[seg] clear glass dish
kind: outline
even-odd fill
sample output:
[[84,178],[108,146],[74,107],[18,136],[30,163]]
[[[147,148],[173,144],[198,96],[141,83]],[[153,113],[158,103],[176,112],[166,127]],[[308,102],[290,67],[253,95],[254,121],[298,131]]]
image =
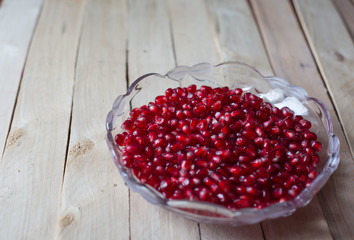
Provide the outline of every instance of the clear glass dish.
[[[120,173],[128,187],[132,190],[139,193],[149,202],[181,215],[186,218],[200,222],[229,224],[236,226],[255,223],[268,219],[291,215],[297,208],[307,205],[318,191],[322,188],[339,164],[339,139],[334,135],[331,118],[324,104],[316,98],[309,97],[306,91],[302,88],[291,85],[285,80],[274,76],[265,77],[254,68],[246,64],[238,62],[225,62],[217,65],[206,63],[201,63],[191,67],[183,66],[176,67],[164,75],[156,73],[150,73],[142,76],[132,83],[126,94],[118,96],[114,102],[111,110],[108,114],[106,122],[107,138],[108,147],[118,168]],[[120,126],[128,118],[131,107],[138,107],[154,100],[157,95],[162,95],[167,88],[186,87],[193,83],[198,87],[205,85],[213,87],[227,86],[231,88],[241,88],[245,91],[251,92],[280,108],[286,106],[293,110],[296,115],[301,115],[312,122],[311,131],[317,134],[319,141],[324,145],[320,153],[321,161],[317,168],[319,172],[318,177],[295,198],[289,201],[273,204],[262,209],[252,208],[245,208],[237,210],[230,210],[220,205],[204,202],[185,200],[169,200],[149,185],[140,183],[130,170],[121,163],[122,153],[114,140],[116,135],[123,132]]]

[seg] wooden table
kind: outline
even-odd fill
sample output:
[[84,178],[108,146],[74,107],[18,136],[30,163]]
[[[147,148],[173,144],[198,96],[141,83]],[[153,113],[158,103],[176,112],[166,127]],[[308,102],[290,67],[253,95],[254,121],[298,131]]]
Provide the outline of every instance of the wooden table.
[[[354,190],[353,186],[354,114],[354,0],[325,0],[321,1],[301,0],[249,0],[177,0],[146,0],[0,0],[0,150],[2,154],[0,165],[0,239],[267,239],[354,239]],[[201,62],[219,63],[228,60],[237,60],[254,66],[267,75],[275,74],[307,89],[310,95],[321,99],[330,110],[335,132],[341,143],[341,162],[338,169],[310,204],[289,217],[265,221],[260,224],[242,227],[202,224],[186,220],[150,204],[124,185],[110,156],[105,141],[105,118],[116,96],[125,92],[129,84],[140,75],[150,72],[164,73],[176,65],[191,65]]]

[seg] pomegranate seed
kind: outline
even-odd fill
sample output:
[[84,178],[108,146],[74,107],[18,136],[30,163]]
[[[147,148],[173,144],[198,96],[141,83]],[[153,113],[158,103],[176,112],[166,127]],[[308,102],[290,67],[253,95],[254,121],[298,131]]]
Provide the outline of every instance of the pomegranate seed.
[[308,174],[308,178],[312,180],[316,178],[318,174],[319,173],[315,170],[313,171],[312,171]]
[[126,149],[127,152],[132,153],[136,153],[136,154],[140,153],[141,149],[141,146],[137,144],[133,144],[131,145],[127,145],[125,149]]
[[254,139],[256,135],[257,134],[253,131],[249,130],[244,130],[242,133],[244,137],[245,137],[250,140]]
[[256,188],[252,186],[248,186],[247,188],[246,186],[246,192],[253,196],[256,196],[257,194],[257,189]]
[[123,146],[124,144],[125,136],[122,134],[117,134],[115,138],[116,143],[120,146]]
[[273,197],[276,199],[278,199],[282,197],[283,195],[283,189],[279,187],[279,188],[274,189],[273,192]]
[[273,123],[273,120],[269,119],[271,120],[268,120],[264,122],[263,123],[263,128],[269,130],[270,130],[271,127]]
[[290,130],[286,130],[284,133],[284,135],[287,139],[292,140],[294,140],[296,135],[295,134],[294,132]]
[[316,140],[317,138],[316,134],[311,132],[305,132],[304,134],[304,138],[308,140]]
[[315,167],[319,164],[320,160],[320,158],[318,154],[314,154],[312,157],[312,166]]
[[205,147],[200,147],[196,149],[195,152],[194,152],[197,157],[203,157],[207,154],[207,150],[209,150]]
[[274,136],[278,136],[281,132],[280,128],[278,127],[275,127],[271,128],[271,134]]
[[285,107],[281,109],[283,116],[286,117],[293,118],[294,114],[295,113],[288,108],[289,107]]
[[212,110],[217,111],[221,109],[221,105],[222,105],[221,101],[218,101],[216,102],[211,106]]
[[202,201],[206,201],[211,195],[210,191],[206,188],[202,188],[199,193],[198,195],[200,200]]
[[130,111],[128,119],[122,124],[123,133],[115,135],[115,141],[122,153],[122,164],[130,169],[141,183],[150,185],[169,199],[179,199],[205,201],[223,205],[228,208],[233,209],[248,207],[263,208],[273,203],[287,201],[295,197],[318,176],[316,168],[320,161],[319,153],[322,149],[322,144],[318,141],[315,133],[311,132],[311,122],[300,116],[294,116],[293,112],[287,107],[280,109],[271,105],[255,95],[240,89],[230,89],[226,87],[214,88],[203,86],[198,90],[195,84],[185,88],[167,89],[164,95],[157,96],[154,101]]
[[296,142],[293,142],[289,144],[288,147],[290,150],[294,151],[298,151],[300,149],[300,145]]
[[245,139],[246,138],[240,137],[236,139],[236,145],[239,146],[245,146],[247,144],[247,140]]
[[311,127],[311,123],[308,121],[303,119],[299,121],[299,122],[302,127],[306,129],[310,129]]
[[218,185],[219,185],[219,186],[221,190],[222,191],[226,193],[227,193],[229,192],[231,187],[231,183],[227,180],[221,180]]
[[286,128],[290,129],[292,127],[293,123],[293,118],[289,117],[287,117],[283,120],[284,122],[284,124]]
[[243,168],[236,166],[232,167],[231,166],[230,171],[231,173],[236,176],[241,176],[239,175],[243,174]]
[[229,149],[223,149],[225,150],[220,150],[215,152],[215,154],[221,158],[222,159],[226,159],[230,157],[231,155],[231,153]]
[[258,137],[264,137],[265,135],[265,134],[262,128],[258,126],[258,127],[255,128],[255,133],[256,133]]
[[320,152],[322,149],[322,144],[321,143],[317,141],[313,141],[312,143],[311,141],[311,146],[316,152]]

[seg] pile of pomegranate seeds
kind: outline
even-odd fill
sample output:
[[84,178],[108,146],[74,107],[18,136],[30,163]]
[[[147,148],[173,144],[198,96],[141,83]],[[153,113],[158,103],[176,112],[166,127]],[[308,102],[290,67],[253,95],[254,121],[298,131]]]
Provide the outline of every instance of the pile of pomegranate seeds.
[[231,209],[236,209],[248,207],[263,208],[273,203],[286,201],[295,197],[316,178],[318,173],[315,168],[320,160],[318,153],[323,146],[317,140],[316,134],[310,131],[311,123],[300,116],[295,116],[289,108],[277,108],[250,93],[246,93],[239,89],[231,90],[227,87],[213,88],[206,86],[197,89],[194,84],[186,88],[167,89],[164,95],[156,97],[155,101],[132,110],[129,117],[122,125],[124,132],[116,136],[116,142],[121,148],[123,155],[122,161],[142,183],[147,183],[169,199],[183,199],[209,202],[222,205]]

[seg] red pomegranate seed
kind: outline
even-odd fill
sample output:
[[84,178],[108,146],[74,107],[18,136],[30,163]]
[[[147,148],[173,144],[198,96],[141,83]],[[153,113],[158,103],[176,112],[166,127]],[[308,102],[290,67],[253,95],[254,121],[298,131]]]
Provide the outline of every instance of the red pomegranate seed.
[[235,143],[236,143],[237,146],[245,146],[247,144],[247,140],[245,138],[241,137],[237,138]]
[[219,156],[221,159],[226,159],[230,157],[231,157],[231,153],[229,149],[223,149],[225,150],[220,150],[215,152],[215,155]]
[[120,146],[123,146],[124,144],[125,137],[124,134],[117,134],[115,138],[116,143]]
[[316,134],[310,131],[312,124],[301,116],[297,116],[287,107],[280,109],[273,106],[255,95],[240,89],[230,89],[226,87],[214,88],[203,86],[198,90],[194,84],[186,88],[166,89],[165,95],[157,96],[154,101],[133,110],[129,113],[129,117],[122,125],[123,132],[116,135],[115,140],[123,155],[122,162],[141,182],[149,185],[162,193],[166,198],[204,201],[223,205],[228,208],[233,209],[248,207],[263,208],[273,203],[286,201],[295,197],[318,176],[316,168],[320,161],[319,153],[322,149],[322,145],[317,139]]
[[304,138],[308,140],[316,140],[317,138],[316,134],[311,132],[305,132],[304,134]]
[[211,106],[212,110],[217,111],[221,109],[221,105],[222,105],[221,101],[217,101]]
[[283,189],[280,187],[273,190],[273,197],[276,199],[278,199],[282,197],[283,195]]
[[314,154],[312,157],[312,166],[315,167],[319,164],[320,160],[320,158],[318,154]]
[[322,144],[321,143],[317,141],[313,141],[312,143],[311,141],[311,146],[314,150],[318,152],[322,150]]
[[311,128],[311,122],[310,122],[306,120],[303,119],[299,121],[300,125],[304,128],[309,129]]
[[256,134],[254,131],[248,130],[244,130],[242,133],[243,136],[250,140],[253,140],[255,138]]

